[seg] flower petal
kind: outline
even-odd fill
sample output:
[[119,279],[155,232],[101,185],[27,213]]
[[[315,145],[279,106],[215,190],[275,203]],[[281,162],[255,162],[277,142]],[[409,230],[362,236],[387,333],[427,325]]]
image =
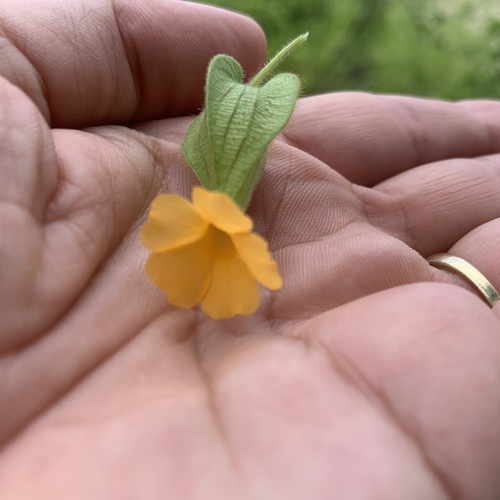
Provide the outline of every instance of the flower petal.
[[170,194],[159,195],[152,203],[148,218],[141,231],[141,239],[144,246],[150,250],[158,252],[178,248],[193,242],[201,238],[208,227],[208,223],[189,201],[179,196]]
[[146,266],[146,270],[151,280],[167,294],[169,302],[173,305],[184,308],[192,308],[202,300],[205,295],[210,284],[212,273],[212,255],[208,240],[204,238],[195,243],[175,250],[151,254]]
[[273,259],[268,249],[268,245],[266,240],[260,236],[254,233],[243,233],[241,234],[230,235],[233,243],[241,259],[246,265],[253,276],[256,280],[269,289],[274,290],[280,289],[282,285],[282,280],[276,263]]
[[238,205],[227,195],[223,193],[207,191],[199,187],[194,187],[192,197],[194,206],[205,218],[209,222],[219,229],[229,234],[243,232],[251,232],[253,225],[251,218],[245,215]]
[[257,308],[259,304],[259,290],[257,282],[249,272],[244,263],[240,260],[234,251],[232,256],[227,256],[218,259],[214,262],[213,275],[209,289],[201,304],[203,311],[209,316],[214,319],[220,319],[232,317],[237,314],[248,315],[252,314]]

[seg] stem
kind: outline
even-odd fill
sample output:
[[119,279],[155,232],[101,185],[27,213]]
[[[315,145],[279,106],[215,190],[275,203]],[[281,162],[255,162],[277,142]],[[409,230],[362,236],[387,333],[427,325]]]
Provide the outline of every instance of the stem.
[[293,51],[304,43],[307,39],[309,34],[305,32],[305,34],[299,36],[293,40],[276,54],[252,79],[249,84],[251,86],[259,86],[266,81],[269,77],[274,71],[282,62],[285,58],[289,56]]

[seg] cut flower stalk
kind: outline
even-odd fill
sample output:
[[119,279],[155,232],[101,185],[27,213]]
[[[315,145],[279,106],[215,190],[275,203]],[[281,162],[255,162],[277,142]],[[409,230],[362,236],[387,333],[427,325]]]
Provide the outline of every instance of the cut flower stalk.
[[204,109],[189,127],[182,147],[187,161],[202,185],[193,189],[192,202],[173,194],[159,195],[152,203],[148,218],[141,232],[143,245],[152,252],[146,265],[148,276],[166,293],[171,304],[183,308],[191,308],[199,304],[207,315],[215,319],[227,318],[238,314],[249,315],[256,311],[260,301],[259,284],[273,290],[281,289],[282,281],[265,239],[252,232],[253,222],[244,212],[263,173],[268,146],[289,120],[299,95],[300,83],[296,75],[283,73],[270,77],[285,56],[307,39],[303,34],[283,49],[247,84],[242,83],[243,69],[232,57],[218,54],[211,62],[207,74]]

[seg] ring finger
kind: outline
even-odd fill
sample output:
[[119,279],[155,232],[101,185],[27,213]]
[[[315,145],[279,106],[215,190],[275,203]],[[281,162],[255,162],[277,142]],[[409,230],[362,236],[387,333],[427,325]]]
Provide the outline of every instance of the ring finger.
[[[448,251],[449,254],[463,259],[477,269],[490,283],[498,292],[500,289],[500,267],[498,263],[500,256],[500,218],[499,218],[482,225],[473,230],[456,242]],[[477,288],[453,271],[437,269],[435,271],[437,280],[443,280],[449,282],[450,278],[457,284],[474,292],[479,295]],[[447,276],[442,274],[447,272]],[[475,283],[476,279],[471,281]]]

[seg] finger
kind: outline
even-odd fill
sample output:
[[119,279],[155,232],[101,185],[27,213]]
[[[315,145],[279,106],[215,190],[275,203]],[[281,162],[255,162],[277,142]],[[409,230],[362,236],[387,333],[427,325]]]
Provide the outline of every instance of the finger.
[[[489,280],[496,290],[500,292],[500,267],[498,263],[500,259],[500,217],[475,229],[466,235],[450,248],[447,252],[451,254],[464,259],[475,267]],[[436,274],[450,274],[445,270],[436,270]],[[500,303],[499,305],[494,307],[500,307]]]
[[201,105],[206,67],[211,57],[220,52],[228,53],[240,61],[248,73],[254,73],[265,57],[265,41],[261,30],[254,22],[242,16],[209,6],[174,0],[151,0],[144,2],[129,0],[91,0],[84,2],[48,2],[7,0],[0,7],[0,28],[8,39],[0,63],[0,73],[27,93],[54,127],[77,127],[194,113]]
[[[56,161],[44,166],[44,170],[57,167],[59,179],[43,209],[43,218],[33,221],[32,212],[23,209],[20,214],[32,223],[22,225],[11,219],[0,218],[4,248],[1,263],[11,280],[0,280],[1,296],[9,299],[1,304],[2,320],[0,324],[0,352],[19,348],[43,334],[68,310],[92,279],[104,260],[111,255],[134,227],[151,196],[158,191],[162,182],[167,182],[173,190],[183,192],[183,182],[190,182],[178,172],[185,166],[178,160],[178,147],[165,142],[155,144],[125,128],[106,129],[93,129],[94,134],[71,130],[53,130]],[[170,165],[168,176],[155,170],[156,163]],[[25,162],[20,170],[28,172],[38,166]],[[21,198],[24,189],[23,176],[18,186]]]
[[358,93],[339,93],[302,99],[298,104],[291,121],[285,131],[285,138],[295,146],[315,156],[352,182],[366,186],[371,186],[415,166],[448,158],[484,155],[500,151],[500,124],[494,119],[500,111],[500,102],[458,104],[397,96],[380,96]]
[[471,160],[450,160],[420,167],[399,175],[380,184],[374,189],[369,191],[364,188],[357,190],[365,202],[370,220],[379,228],[403,241],[424,256],[434,253],[446,251],[461,238],[475,228],[490,221],[500,217],[500,154]]

